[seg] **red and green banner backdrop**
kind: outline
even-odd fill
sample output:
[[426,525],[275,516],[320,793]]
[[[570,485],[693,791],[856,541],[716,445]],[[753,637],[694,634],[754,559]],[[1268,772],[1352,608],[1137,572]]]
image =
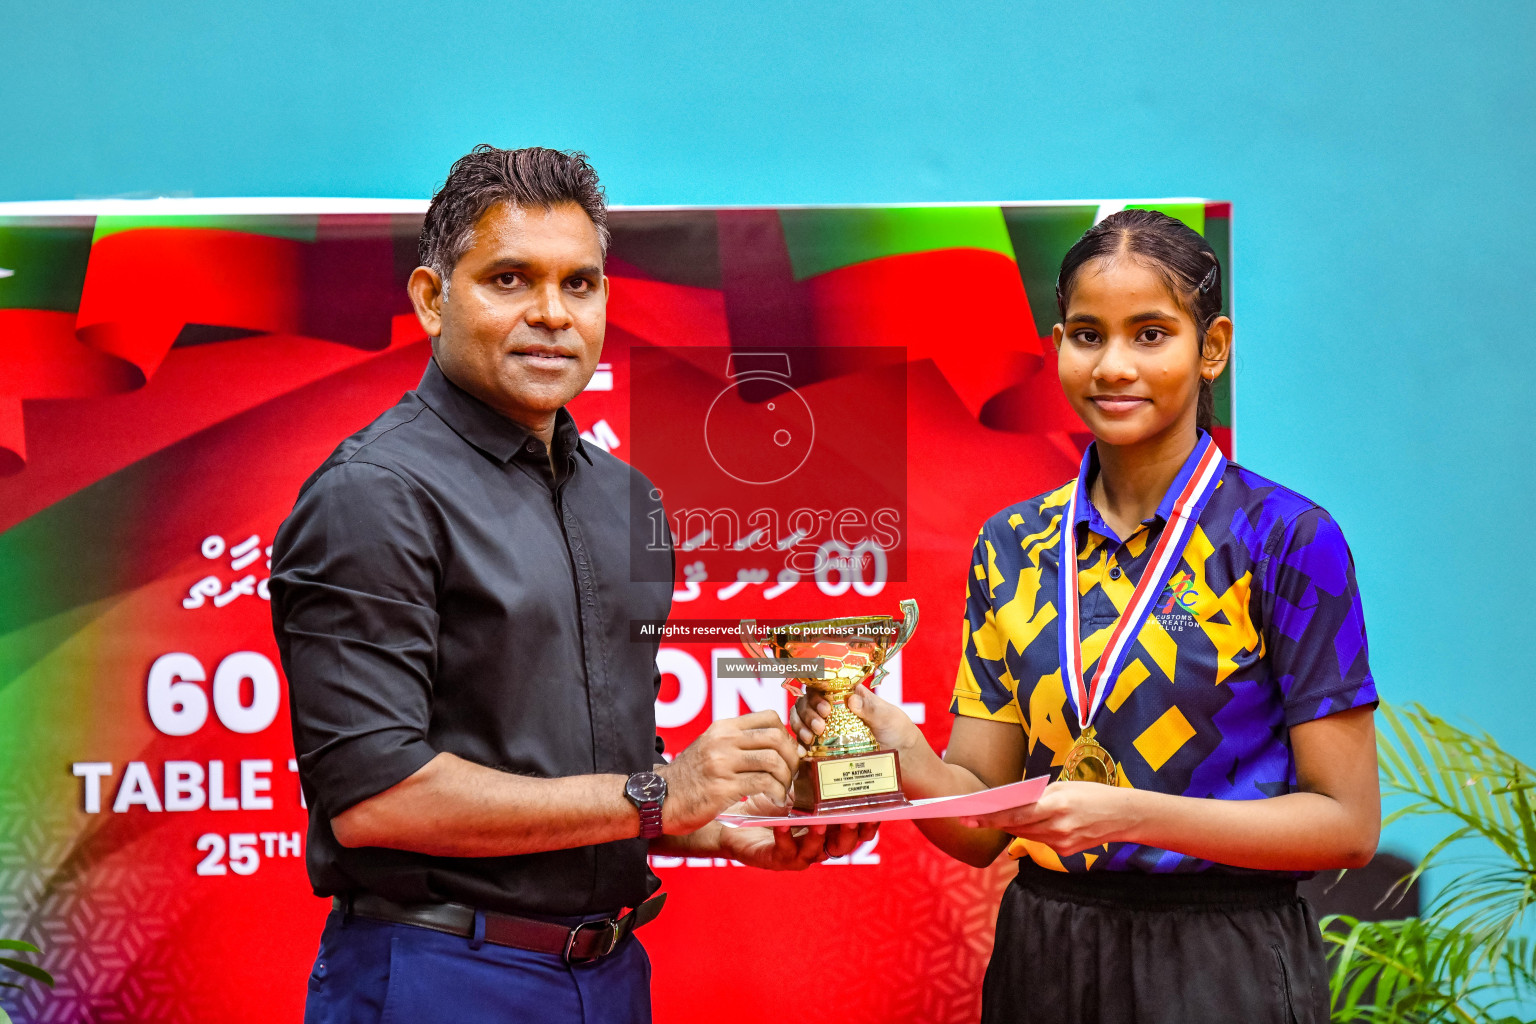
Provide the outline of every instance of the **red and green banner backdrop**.
[[[310,893],[303,866],[305,824],[266,592],[269,546],[302,481],[333,447],[416,385],[430,351],[404,295],[423,207],[376,213],[277,212],[300,204],[158,202],[0,210],[0,936],[35,941],[59,985],[6,991],[0,1002],[18,1022],[298,1021],[326,903]],[[684,421],[750,358],[774,352],[797,365],[791,383],[816,418],[818,479],[843,467],[889,518],[883,548],[827,573],[741,566],[722,553],[679,554],[674,620],[798,619],[894,610],[901,597],[919,600],[923,623],[885,685],[943,748],[970,547],[980,522],[997,509],[1069,478],[1086,436],[1058,389],[1049,345],[1056,266],[1074,239],[1120,202],[931,207],[614,211],[608,337],[599,374],[571,407],[588,440],[636,463],[678,501],[757,502],[767,491],[726,497],[705,478],[728,467],[715,438],[709,465],[681,459],[662,424]],[[642,934],[653,960],[657,1020],[688,1021],[780,1021],[788,1013],[851,1021],[968,1021],[975,1018],[995,907],[1011,866],[974,870],[939,855],[905,822],[848,857],[798,875],[767,875],[723,861],[652,858],[670,898],[666,914]],[[716,718],[784,704],[783,690],[762,681],[718,678],[714,660],[743,652],[719,639],[663,644],[658,724],[670,750],[680,749]],[[1229,269],[1229,205],[1186,200],[1151,203],[1205,233]],[[1218,381],[1218,439],[1231,452],[1231,380]],[[682,519],[672,521],[678,543],[697,542]]]

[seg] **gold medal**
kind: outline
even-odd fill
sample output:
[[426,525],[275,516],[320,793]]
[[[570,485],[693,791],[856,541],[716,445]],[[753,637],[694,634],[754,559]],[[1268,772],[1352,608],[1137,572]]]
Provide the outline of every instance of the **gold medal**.
[[1094,728],[1090,726],[1083,730],[1067,754],[1059,778],[1063,781],[1084,781],[1117,786],[1117,768],[1115,762],[1102,745],[1097,742]]

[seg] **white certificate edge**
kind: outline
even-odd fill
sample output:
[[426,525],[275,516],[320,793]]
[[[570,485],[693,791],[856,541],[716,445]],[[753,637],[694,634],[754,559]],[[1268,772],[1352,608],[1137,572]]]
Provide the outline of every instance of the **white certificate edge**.
[[728,828],[860,823],[893,820],[908,820],[994,813],[1036,802],[1050,780],[1048,776],[1037,776],[1020,782],[967,794],[918,800],[902,806],[835,812],[819,815],[756,816],[724,813],[715,819]]

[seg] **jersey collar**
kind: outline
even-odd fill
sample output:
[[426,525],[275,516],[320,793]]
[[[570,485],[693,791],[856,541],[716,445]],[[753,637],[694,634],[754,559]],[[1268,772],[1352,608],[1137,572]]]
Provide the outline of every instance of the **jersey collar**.
[[[1100,470],[1095,441],[1091,442],[1084,453],[1076,484],[1082,497],[1078,504],[1074,525],[1077,530],[1080,550],[1086,543],[1085,530],[1101,535],[1119,544],[1124,542],[1105,521],[1089,497],[1089,487]],[[1151,517],[1143,521],[1143,525],[1150,526],[1159,521],[1166,523],[1180,494],[1197,468],[1207,432],[1198,429],[1196,443]]]

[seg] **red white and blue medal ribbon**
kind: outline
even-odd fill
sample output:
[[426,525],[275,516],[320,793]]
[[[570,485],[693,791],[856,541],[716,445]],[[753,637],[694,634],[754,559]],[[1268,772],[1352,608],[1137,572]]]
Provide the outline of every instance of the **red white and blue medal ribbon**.
[[1077,509],[1088,500],[1085,489],[1091,450],[1084,455],[1083,466],[1072,492],[1061,527],[1058,636],[1065,689],[1078,717],[1080,730],[1088,729],[1117,680],[1130,651],[1157,599],[1177,566],[1205,504],[1218,485],[1227,462],[1208,433],[1202,432],[1186,467],[1193,463],[1193,470],[1176,478],[1169,491],[1179,494],[1130,602],[1117,620],[1091,679],[1085,678],[1081,642],[1076,531]]

